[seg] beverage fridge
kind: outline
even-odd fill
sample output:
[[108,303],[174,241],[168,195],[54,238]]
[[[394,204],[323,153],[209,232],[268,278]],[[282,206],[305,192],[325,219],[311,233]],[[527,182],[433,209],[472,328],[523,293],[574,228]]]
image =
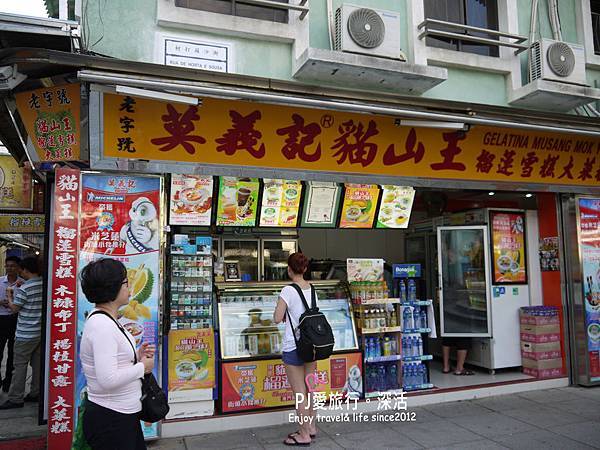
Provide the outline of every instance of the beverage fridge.
[[[521,366],[519,326],[519,307],[530,305],[528,281],[521,276],[527,271],[524,243],[525,230],[523,221],[519,221],[520,225],[512,235],[510,229],[505,239],[500,234],[500,229],[494,229],[494,215],[490,212],[488,225],[442,226],[437,228],[438,270],[438,289],[440,320],[440,333],[442,337],[472,337],[467,362],[486,369],[493,373],[496,369]],[[517,217],[520,213],[507,213],[508,218],[501,217],[508,225],[513,215]]]

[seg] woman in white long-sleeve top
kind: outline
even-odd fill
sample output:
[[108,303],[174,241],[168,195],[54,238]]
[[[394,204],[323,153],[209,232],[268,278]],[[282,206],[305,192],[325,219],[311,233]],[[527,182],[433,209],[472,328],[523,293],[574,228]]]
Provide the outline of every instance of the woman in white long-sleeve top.
[[135,347],[135,338],[117,322],[117,310],[129,302],[129,291],[126,267],[121,262],[107,258],[89,263],[83,270],[81,276],[81,286],[87,300],[95,304],[95,309],[88,317],[85,325],[80,348],[80,355],[83,371],[87,381],[88,397],[83,418],[83,430],[85,438],[93,450],[113,450],[146,449],[139,417],[141,409],[141,377],[153,370],[155,346],[142,344],[136,354]]

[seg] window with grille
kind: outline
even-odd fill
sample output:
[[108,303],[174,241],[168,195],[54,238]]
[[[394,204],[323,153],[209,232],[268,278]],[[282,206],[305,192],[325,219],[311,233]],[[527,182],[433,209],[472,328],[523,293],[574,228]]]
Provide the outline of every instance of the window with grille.
[[[438,20],[498,31],[498,11],[497,0],[424,0],[425,18]],[[498,46],[482,44],[461,40],[457,38],[451,38],[432,36],[427,36],[426,41],[428,46],[497,57],[500,55]],[[492,39],[498,39],[484,32],[469,31],[469,35]],[[455,27],[451,29],[436,25],[436,29],[458,33]]]
[[[175,0],[175,5],[179,7],[205,11],[243,17],[282,23],[288,23],[288,12],[287,10],[269,6],[261,6],[252,4],[237,0]],[[287,4],[289,0],[271,0],[275,2]]]
[[596,55],[600,55],[600,0],[590,0],[592,26],[593,36],[594,52]]

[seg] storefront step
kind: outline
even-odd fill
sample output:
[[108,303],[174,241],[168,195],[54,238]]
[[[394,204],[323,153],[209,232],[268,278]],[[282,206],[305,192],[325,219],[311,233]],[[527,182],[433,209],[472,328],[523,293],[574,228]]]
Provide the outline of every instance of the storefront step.
[[[283,410],[215,416],[195,419],[175,420],[163,422],[161,433],[162,438],[168,438],[253,428],[274,425],[288,424],[293,416],[293,408]],[[473,388],[440,390],[412,393],[406,395],[409,410],[415,407],[450,402],[483,398],[532,391],[565,387],[569,386],[569,381],[567,377],[554,379],[525,381],[497,384]],[[361,400],[354,411],[354,406],[351,402],[348,413],[372,413],[378,411],[378,402],[374,401],[366,402]],[[339,415],[341,411],[320,411],[320,415]]]

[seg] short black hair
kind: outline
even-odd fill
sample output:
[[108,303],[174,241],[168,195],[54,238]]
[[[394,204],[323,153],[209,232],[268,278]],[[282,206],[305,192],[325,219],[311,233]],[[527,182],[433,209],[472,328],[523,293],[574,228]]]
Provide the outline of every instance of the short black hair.
[[40,267],[39,260],[37,257],[33,256],[28,256],[21,260],[19,264],[21,268],[21,269],[26,270],[33,274],[39,275],[41,273],[40,271]]
[[108,258],[102,258],[91,262],[82,269],[81,276],[81,287],[88,301],[97,304],[108,303],[114,301],[117,297],[123,283],[127,278],[127,270],[123,263],[114,259]]
[[21,260],[22,259],[17,256],[13,256],[15,255],[6,257],[5,261],[5,265],[8,262],[14,262],[20,266]]

